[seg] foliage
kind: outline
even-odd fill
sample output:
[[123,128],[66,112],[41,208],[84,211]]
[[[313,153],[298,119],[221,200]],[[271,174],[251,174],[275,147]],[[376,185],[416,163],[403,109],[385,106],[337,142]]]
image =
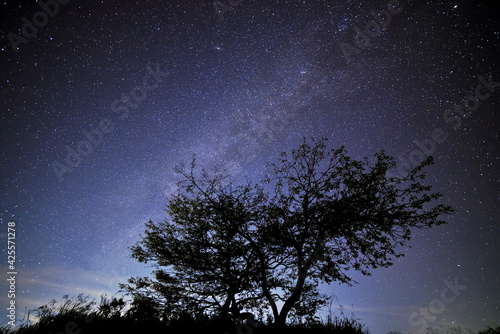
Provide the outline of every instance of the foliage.
[[[59,333],[92,333],[96,334],[113,333],[173,333],[200,332],[208,334],[215,334],[228,333],[232,334],[247,333],[275,333],[275,330],[264,326],[254,329],[246,330],[241,324],[223,322],[216,318],[194,316],[185,314],[184,317],[179,317],[175,320],[166,322],[159,318],[152,317],[148,314],[149,309],[138,306],[137,301],[114,297],[109,299],[105,296],[101,296],[101,301],[99,305],[89,301],[90,298],[80,295],[72,299],[65,295],[61,303],[53,301],[46,305],[40,307],[39,320],[29,326],[26,322],[16,328],[0,327],[0,334],[36,334]],[[350,319],[339,319],[333,323],[320,323],[295,325],[285,328],[282,333],[323,333],[328,334],[339,333],[366,334],[361,325]],[[124,311],[124,309],[131,309],[132,304],[137,304],[133,312]]]
[[425,334],[472,334],[474,333],[470,330],[466,329],[462,329],[461,327],[450,327],[440,326],[440,328],[427,328],[425,332],[427,333]]
[[266,181],[275,187],[266,212],[266,220],[276,233],[271,234],[274,240],[266,241],[281,245],[280,254],[284,254],[283,266],[291,279],[284,287],[288,294],[280,313],[275,312],[278,323],[283,324],[289,311],[296,307],[310,283],[317,287],[319,282],[330,283],[334,281],[349,284],[353,282],[348,271],[352,269],[370,276],[370,269],[391,266],[393,258],[401,256],[396,250],[411,238],[412,229],[429,227],[446,223],[438,217],[453,211],[451,207],[441,204],[430,208],[429,203],[440,198],[442,194],[430,192],[433,187],[419,183],[426,178],[422,170],[432,162],[432,157],[412,168],[405,177],[389,177],[387,172],[396,167],[395,160],[382,151],[376,154],[373,164],[366,157],[362,162],[349,157],[344,147],[327,151],[324,139],[311,146],[304,140],[302,146],[291,154],[281,153],[278,163],[270,164],[271,171]]
[[92,309],[95,303],[89,300],[90,299],[82,294],[78,294],[76,298],[72,298],[68,295],[64,295],[61,302],[57,302],[56,300],[52,300],[51,302],[46,305],[41,306],[35,309],[36,316],[40,319],[39,323],[43,324],[52,322],[57,317],[66,317],[89,316]]
[[102,295],[100,303],[97,312],[98,316],[105,318],[109,318],[111,319],[120,317],[124,311],[127,303],[123,298],[111,297],[113,298],[109,299],[104,295]]
[[500,326],[495,327],[497,328],[489,327],[486,329],[479,332],[478,334],[500,334]]
[[[458,327],[450,327],[440,326],[440,328],[429,328],[426,330],[426,334],[473,334],[473,332],[469,329],[465,329]],[[478,334],[500,334],[500,325],[495,328],[491,327],[487,327],[487,328],[478,332]]]
[[[268,165],[268,174],[264,181],[266,189],[251,183],[235,186],[227,174],[218,171],[212,176],[203,170],[200,175],[196,175],[194,158],[189,170],[180,167],[177,171],[183,176],[178,193],[170,198],[167,204],[167,219],[156,223],[151,221],[146,224],[146,235],[141,242],[131,248],[133,257],[144,263],[152,262],[155,267],[154,278],[132,278],[122,288],[130,294],[151,296],[159,300],[166,313],[175,313],[181,309],[198,314],[213,314],[236,317],[242,309],[259,312],[270,309],[276,326],[283,326],[288,318],[314,320],[317,310],[326,304],[327,298],[316,290],[320,282],[354,283],[351,277],[352,269],[369,276],[372,269],[391,266],[395,257],[403,256],[396,250],[410,240],[413,229],[427,228],[445,223],[439,216],[453,212],[452,208],[443,204],[431,206],[442,194],[431,192],[432,187],[421,183],[426,177],[423,169],[432,163],[432,157],[412,168],[403,177],[390,177],[390,170],[396,167],[395,160],[382,151],[374,155],[374,159],[355,160],[348,156],[345,148],[326,150],[326,138],[309,145],[305,138],[303,144],[289,155],[282,152],[277,162]],[[278,310],[279,302],[284,305]]]
[[66,328],[71,328],[78,323],[85,323],[94,319],[96,315],[95,302],[82,294],[79,294],[71,299],[69,295],[64,295],[61,301],[53,300],[47,304],[39,307],[34,310],[35,317],[37,321],[28,323],[28,319],[14,329],[7,327],[3,328],[0,332],[21,334],[36,333],[49,333],[51,332],[58,333],[62,331]]
[[173,314],[187,311],[196,314],[218,314],[224,317],[231,311],[236,316],[242,308],[259,304],[260,295],[254,276],[257,261],[250,249],[249,244],[237,231],[252,229],[253,207],[257,204],[251,203],[254,199],[251,187],[237,187],[233,190],[231,184],[224,185],[221,174],[210,180],[205,173],[201,182],[195,183],[193,175],[185,174],[186,179],[190,182],[183,185],[185,192],[172,196],[167,205],[167,212],[171,219],[156,223],[148,221],[146,235],[141,243],[131,248],[133,257],[144,263],[155,262],[154,279],[146,278],[130,278],[129,285],[121,284],[122,289],[132,295],[154,296],[163,306],[166,313]]
[[[189,332],[202,332],[207,334],[216,333],[241,334],[239,333],[267,334],[276,333],[276,329],[269,326],[263,325],[253,328],[236,323],[228,323],[216,318],[202,317],[186,314],[182,317],[178,317],[175,321],[164,321],[160,318],[148,317],[148,309],[136,307],[136,311],[130,313],[123,310],[129,309],[136,301],[113,297],[109,299],[103,295],[99,305],[80,294],[76,297],[64,296],[61,302],[52,301],[48,304],[37,308],[40,318],[35,322],[29,325],[25,322],[13,329],[8,326],[0,326],[0,334],[36,334],[59,333],[92,333],[96,334],[113,333],[168,333],[179,334]],[[353,317],[347,318],[342,312],[340,316],[329,316],[326,322],[318,321],[290,324],[283,327],[279,332],[285,334],[369,334],[369,330],[361,323]],[[442,327],[438,329],[428,328],[428,334],[472,334],[471,330],[464,330],[460,327],[450,328]],[[477,334],[496,334],[500,332],[500,326],[495,328],[488,327]],[[397,334],[400,332],[390,332],[387,334]]]

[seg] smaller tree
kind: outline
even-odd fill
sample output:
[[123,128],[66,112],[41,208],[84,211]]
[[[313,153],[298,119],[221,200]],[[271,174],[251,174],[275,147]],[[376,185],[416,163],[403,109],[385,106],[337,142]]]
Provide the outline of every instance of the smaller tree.
[[126,311],[126,317],[140,322],[148,322],[162,320],[166,321],[168,319],[162,319],[163,313],[162,307],[158,300],[151,297],[138,294],[135,294],[130,304],[130,308]]
[[131,278],[128,285],[121,285],[123,289],[134,295],[153,296],[162,302],[166,313],[173,314],[188,311],[197,314],[207,313],[225,317],[230,314],[234,317],[238,316],[241,309],[255,307],[263,297],[255,280],[255,266],[257,262],[248,242],[237,231],[252,229],[251,225],[255,214],[253,210],[258,204],[260,197],[255,195],[255,190],[248,186],[234,187],[221,172],[211,179],[206,171],[202,171],[200,178],[195,177],[194,171],[195,159],[188,172],[178,167],[176,171],[184,176],[184,180],[179,183],[180,191],[169,199],[166,211],[169,219],[156,223],[149,221],[146,225],[146,236],[136,245],[131,248],[133,257],[144,263],[153,262],[155,267],[154,278]]

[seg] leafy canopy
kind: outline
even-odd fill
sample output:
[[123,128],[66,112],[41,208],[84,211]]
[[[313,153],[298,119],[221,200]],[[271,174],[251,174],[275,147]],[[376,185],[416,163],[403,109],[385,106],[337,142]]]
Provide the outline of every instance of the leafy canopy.
[[268,164],[268,176],[259,184],[246,183],[235,186],[227,174],[217,171],[213,176],[204,170],[197,174],[194,159],[189,169],[177,168],[182,177],[177,194],[169,199],[166,210],[168,218],[163,221],[146,223],[146,236],[131,249],[133,257],[144,263],[153,262],[155,267],[154,278],[131,278],[128,285],[122,285],[129,293],[155,296],[169,313],[184,311],[239,316],[241,310],[257,311],[262,317],[267,309],[276,326],[283,326],[288,318],[313,320],[318,309],[326,304],[327,298],[318,291],[318,284],[334,282],[353,284],[352,269],[369,276],[372,269],[391,266],[394,258],[402,256],[398,249],[409,241],[415,229],[427,228],[446,223],[439,218],[454,211],[449,205],[433,203],[443,195],[432,192],[432,186],[422,183],[426,176],[424,169],[433,162],[431,157],[410,169],[405,176],[391,176],[390,171],[396,167],[395,159],[382,151],[375,154],[373,159],[356,160],[349,157],[344,147],[328,150],[325,138],[309,144],[305,138],[303,144],[289,154],[283,152],[275,163]]

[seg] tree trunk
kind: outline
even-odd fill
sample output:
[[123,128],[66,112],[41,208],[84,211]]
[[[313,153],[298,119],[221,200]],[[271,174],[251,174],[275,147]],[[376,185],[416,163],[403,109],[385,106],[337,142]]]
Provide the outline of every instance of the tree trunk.
[[234,308],[235,298],[235,289],[231,288],[229,288],[227,296],[227,298],[225,301],[224,305],[222,306],[221,313],[222,318],[226,319],[229,315],[229,311],[231,310],[230,306],[233,306]]
[[[290,311],[299,300],[302,292],[303,286],[305,282],[305,277],[299,277],[297,281],[296,286],[290,297],[286,300],[279,314],[274,323],[275,327],[280,328],[285,327],[287,316]],[[309,268],[310,267],[306,265],[306,273]]]
[[[291,295],[285,302],[278,316],[275,321],[275,326],[279,328],[283,328],[286,323],[286,319],[289,312],[300,299],[303,287],[308,274],[309,269],[314,261],[313,255],[311,255],[305,262],[304,266],[302,268],[299,264],[299,273],[296,285]],[[320,247],[320,243],[318,243],[315,248],[315,251]]]
[[284,328],[286,323],[286,319],[287,315],[280,312],[279,316],[277,318],[274,323],[274,327],[278,329],[282,329]]

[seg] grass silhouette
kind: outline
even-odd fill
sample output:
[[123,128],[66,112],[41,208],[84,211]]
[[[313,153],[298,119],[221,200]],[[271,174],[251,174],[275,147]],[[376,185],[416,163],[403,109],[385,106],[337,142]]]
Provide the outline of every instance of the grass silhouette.
[[[146,303],[135,303],[114,297],[110,299],[103,295],[99,304],[81,294],[73,298],[65,295],[60,302],[53,301],[34,310],[35,321],[26,318],[20,325],[14,328],[4,325],[0,327],[0,334],[83,334],[90,333],[94,334],[115,333],[182,333],[193,332],[207,334],[266,334],[277,333],[276,329],[271,326],[272,321],[253,327],[254,323],[238,322],[206,315],[184,314],[168,315],[159,313]],[[326,321],[313,321],[308,323],[294,324],[288,324],[285,328],[278,330],[281,334],[369,334],[369,330],[355,318],[346,318],[343,314],[335,317],[329,316]],[[473,334],[472,331],[459,328],[448,328],[442,327],[437,329],[428,327],[426,334]],[[500,334],[500,326],[495,328],[490,327],[476,334]]]
[[[218,318],[214,316],[187,314],[168,315],[159,313],[146,303],[132,303],[121,298],[108,298],[102,295],[100,305],[81,294],[74,298],[65,295],[60,302],[53,301],[34,310],[35,321],[26,319],[17,327],[4,326],[0,327],[0,334],[80,334],[91,333],[95,334],[104,333],[181,333],[192,332],[208,334],[243,334],[276,333],[276,329],[270,326],[270,322],[254,327],[247,323]],[[330,318],[325,322],[317,321],[305,324],[291,324],[279,332],[293,334],[303,333],[334,334],[338,333],[351,334],[369,334],[368,330],[358,320],[338,317]]]

